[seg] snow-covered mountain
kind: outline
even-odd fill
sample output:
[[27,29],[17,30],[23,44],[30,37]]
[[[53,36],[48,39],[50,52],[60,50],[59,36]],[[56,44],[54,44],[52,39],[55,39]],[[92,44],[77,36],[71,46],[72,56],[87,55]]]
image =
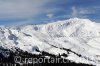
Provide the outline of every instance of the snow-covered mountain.
[[[65,58],[73,61],[77,63],[81,62],[82,63],[87,63],[96,65],[100,65],[100,24],[95,22],[93,22],[88,19],[86,19],[72,18],[72,19],[60,21],[55,22],[47,24],[35,25],[28,25],[13,27],[9,27],[1,26],[0,29],[0,45],[1,47],[15,51],[15,47],[17,47],[25,51],[26,51],[30,52],[34,54],[38,54],[39,53],[35,51],[35,49],[39,49],[40,51],[44,51],[49,53],[57,55],[60,54],[64,54],[62,53],[68,54],[68,57],[63,57]],[[68,53],[65,51],[69,49],[71,51]]]

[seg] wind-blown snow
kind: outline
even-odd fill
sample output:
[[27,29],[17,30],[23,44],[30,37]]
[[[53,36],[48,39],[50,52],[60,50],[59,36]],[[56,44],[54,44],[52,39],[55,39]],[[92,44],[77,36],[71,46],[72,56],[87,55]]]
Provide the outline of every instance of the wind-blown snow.
[[[98,23],[93,22],[87,19],[72,18],[72,19],[60,21],[47,24],[37,25],[30,25],[15,27],[0,27],[0,46],[2,46],[2,47],[14,50],[14,47],[18,47],[23,50],[26,51],[33,53],[35,53],[33,49],[35,47],[36,49],[36,47],[41,51],[45,51],[56,55],[60,53],[60,54],[67,53],[65,50],[59,48],[63,48],[70,49],[70,50],[79,54],[83,56],[81,57],[76,56],[78,55],[72,54],[74,53],[69,54],[68,58],[66,58],[74,61],[78,63],[80,62],[85,63],[89,63],[93,64],[98,65],[100,64],[100,33],[100,24]],[[89,58],[91,60],[88,60]],[[87,57],[88,59],[86,59]]]

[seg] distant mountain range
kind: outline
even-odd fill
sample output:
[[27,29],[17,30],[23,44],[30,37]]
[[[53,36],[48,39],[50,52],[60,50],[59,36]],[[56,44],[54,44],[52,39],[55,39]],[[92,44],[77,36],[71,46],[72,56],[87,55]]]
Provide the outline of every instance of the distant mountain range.
[[[38,56],[41,52],[45,52],[49,54],[57,56],[61,55],[61,58],[63,58],[67,60],[74,61],[72,62],[78,63],[91,64],[99,66],[100,64],[100,23],[93,22],[88,19],[71,18],[71,19],[60,21],[50,23],[46,24],[36,25],[26,25],[9,27],[1,26],[0,29],[0,47],[4,49],[6,49],[13,52],[13,53],[17,51],[16,47],[17,48],[18,48],[24,52],[28,51],[27,52]],[[8,57],[3,54],[3,50],[1,49],[0,48],[0,52],[4,57]]]

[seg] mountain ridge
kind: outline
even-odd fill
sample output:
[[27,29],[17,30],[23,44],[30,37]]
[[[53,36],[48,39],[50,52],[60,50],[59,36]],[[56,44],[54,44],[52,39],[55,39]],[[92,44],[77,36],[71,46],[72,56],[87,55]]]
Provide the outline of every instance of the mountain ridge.
[[[38,49],[41,51],[45,51],[49,53],[54,54],[56,55],[65,53],[67,54],[66,50],[60,48],[70,49],[73,53],[69,54],[69,56],[65,58],[71,60],[72,60],[78,63],[80,62],[82,63],[90,63],[95,65],[100,64],[99,60],[100,52],[99,46],[100,42],[100,24],[98,23],[93,22],[88,19],[86,19],[72,18],[72,19],[60,21],[46,24],[38,25],[30,25],[15,27],[0,27],[0,46],[5,47],[3,48],[9,49],[14,51],[16,50],[15,47],[17,47],[24,51],[26,51],[30,52],[34,54],[38,54],[39,53],[33,50]],[[92,61],[90,61],[89,60],[84,58],[84,57],[88,58],[92,58]],[[79,54],[80,55],[82,55],[82,57],[78,57],[77,55]],[[85,61],[87,60],[89,61],[87,62]],[[76,53],[78,54],[74,54],[75,53]],[[94,49],[94,53],[93,51]]]

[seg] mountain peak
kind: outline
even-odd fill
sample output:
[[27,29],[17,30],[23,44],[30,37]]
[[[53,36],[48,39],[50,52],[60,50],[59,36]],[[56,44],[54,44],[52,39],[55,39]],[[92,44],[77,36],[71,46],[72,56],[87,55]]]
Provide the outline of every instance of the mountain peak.
[[[27,51],[32,53],[36,53],[32,50],[36,47],[41,51],[43,51],[53,54],[57,55],[58,54],[68,53],[64,50],[60,48],[70,49],[71,51],[80,55],[82,55],[81,61],[79,60],[77,60],[81,58],[79,57],[78,57],[74,54],[69,54],[68,60],[69,59],[70,59],[76,62],[81,62],[86,63],[82,60],[88,60],[84,58],[89,58],[91,61],[91,56],[95,58],[95,59],[92,60],[97,61],[99,60],[97,56],[100,56],[100,25],[98,25],[98,24],[87,19],[73,18],[71,18],[71,19],[59,21],[51,23],[39,25],[29,25],[16,27],[12,27],[6,28],[8,27],[3,27],[3,30],[1,27],[0,32],[0,46],[4,47],[11,50],[14,50],[15,47],[17,47],[21,49],[22,50]],[[96,62],[91,62],[94,63]],[[94,53],[93,51],[94,49]],[[77,57],[78,59],[76,59]],[[99,63],[98,61],[97,63]]]
[[80,23],[78,24],[85,23],[83,24],[95,23],[91,21],[92,20],[86,19],[75,18],[71,18],[67,20],[69,21],[67,22],[76,23]]

